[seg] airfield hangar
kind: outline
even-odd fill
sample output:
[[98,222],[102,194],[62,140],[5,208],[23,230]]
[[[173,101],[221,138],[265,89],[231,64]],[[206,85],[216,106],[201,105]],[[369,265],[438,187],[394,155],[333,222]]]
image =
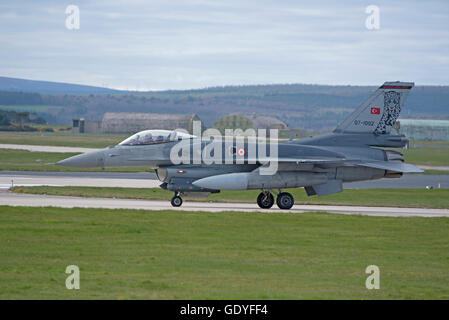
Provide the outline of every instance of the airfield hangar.
[[396,128],[397,133],[404,134],[411,140],[430,141],[449,141],[449,120],[433,120],[411,119],[399,119],[396,124],[397,130]]
[[83,133],[97,133],[101,132],[101,121],[85,120],[87,119],[82,118],[72,119],[72,133],[76,134]]
[[133,133],[148,129],[163,129],[168,130],[183,129],[192,134],[194,120],[195,121],[200,121],[199,117],[194,114],[168,114],[146,113],[118,112],[106,112],[101,122],[101,133]]
[[223,117],[216,121],[213,127],[219,130],[224,135],[224,129],[240,129],[244,130],[254,128],[257,132],[258,129],[267,129],[267,136],[269,133],[269,129],[289,130],[288,125],[282,121],[276,118],[268,116],[252,114],[234,114],[227,116]]

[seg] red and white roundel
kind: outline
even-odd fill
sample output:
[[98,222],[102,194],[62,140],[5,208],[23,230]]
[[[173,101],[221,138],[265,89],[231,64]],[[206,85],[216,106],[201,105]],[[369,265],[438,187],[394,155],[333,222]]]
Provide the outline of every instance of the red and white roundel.
[[242,157],[246,155],[246,150],[243,148],[238,148],[237,153],[237,155]]

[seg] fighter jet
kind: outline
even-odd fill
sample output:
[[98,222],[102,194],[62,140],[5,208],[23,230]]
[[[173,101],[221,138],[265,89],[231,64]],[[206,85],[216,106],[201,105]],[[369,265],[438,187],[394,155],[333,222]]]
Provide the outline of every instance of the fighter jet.
[[[343,191],[343,183],[348,182],[386,178],[400,178],[404,173],[423,172],[418,167],[404,163],[404,155],[397,151],[381,148],[402,148],[409,142],[404,135],[392,134],[392,130],[408,95],[415,83],[398,82],[386,82],[379,88],[329,134],[278,143],[276,153],[248,152],[252,150],[260,151],[261,147],[249,141],[239,145],[235,140],[230,141],[199,137],[177,131],[157,130],[146,130],[135,134],[117,145],[68,158],[57,163],[68,167],[93,168],[141,166],[154,169],[163,189],[173,191],[172,205],[178,207],[182,205],[182,197],[192,195],[207,195],[225,190],[240,190],[261,189],[256,201],[260,208],[271,208],[275,202],[273,194],[276,194],[276,204],[281,209],[290,209],[294,203],[294,197],[282,189],[303,187],[308,196],[323,196]],[[195,156],[204,154],[208,149],[215,157],[216,162],[196,161]],[[277,171],[268,174],[262,172],[274,164]],[[172,155],[182,155],[185,150],[189,151],[181,162]]]

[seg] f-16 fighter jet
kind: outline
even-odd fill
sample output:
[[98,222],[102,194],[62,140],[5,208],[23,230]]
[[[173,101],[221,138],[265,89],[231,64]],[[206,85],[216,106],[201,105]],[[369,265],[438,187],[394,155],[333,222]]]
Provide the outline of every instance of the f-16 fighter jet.
[[206,195],[224,190],[241,190],[260,189],[261,193],[257,196],[257,204],[262,208],[271,208],[275,201],[273,194],[276,194],[276,204],[281,209],[290,209],[294,203],[294,197],[282,189],[303,187],[308,196],[323,196],[343,191],[343,182],[370,180],[382,178],[400,178],[403,173],[422,172],[418,167],[404,163],[404,157],[400,152],[382,148],[403,148],[409,140],[403,135],[392,134],[391,131],[414,83],[398,82],[386,82],[329,134],[278,143],[274,140],[264,144],[259,138],[251,142],[249,138],[242,142],[221,138],[211,137],[203,138],[178,131],[156,130],[147,130],[137,133],[115,146],[74,156],[57,163],[61,165],[80,168],[141,166],[155,169],[158,179],[162,182],[161,187],[175,192],[170,204],[176,207],[182,206],[182,197],[192,195]]

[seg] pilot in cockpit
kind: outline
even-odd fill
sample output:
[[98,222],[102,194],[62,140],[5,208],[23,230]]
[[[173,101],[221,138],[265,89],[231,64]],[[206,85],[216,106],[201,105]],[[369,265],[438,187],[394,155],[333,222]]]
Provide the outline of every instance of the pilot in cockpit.
[[180,131],[172,130],[174,131],[166,130],[144,130],[133,135],[129,137],[120,143],[118,144],[121,146],[127,146],[148,145],[152,144],[163,143],[180,140],[188,138],[195,138],[191,135]]

